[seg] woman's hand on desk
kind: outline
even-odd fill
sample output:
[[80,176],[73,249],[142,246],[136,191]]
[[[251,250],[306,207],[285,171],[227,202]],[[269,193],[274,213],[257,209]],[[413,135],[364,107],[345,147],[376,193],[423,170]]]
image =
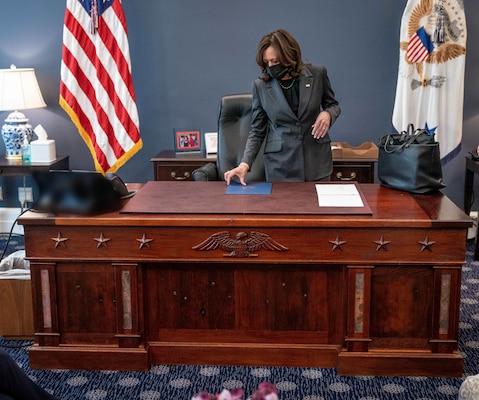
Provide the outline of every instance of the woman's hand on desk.
[[230,184],[231,180],[234,176],[238,177],[242,185],[246,185],[245,178],[246,175],[249,169],[249,166],[245,163],[240,163],[237,167],[227,171],[224,174],[224,179],[228,185]]

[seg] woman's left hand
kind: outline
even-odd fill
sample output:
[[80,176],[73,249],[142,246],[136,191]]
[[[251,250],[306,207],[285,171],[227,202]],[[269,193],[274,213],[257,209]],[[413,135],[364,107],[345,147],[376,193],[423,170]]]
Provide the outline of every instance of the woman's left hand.
[[325,136],[327,133],[330,126],[331,118],[331,116],[328,111],[322,111],[318,116],[315,122],[312,126],[312,134],[315,139],[319,139]]

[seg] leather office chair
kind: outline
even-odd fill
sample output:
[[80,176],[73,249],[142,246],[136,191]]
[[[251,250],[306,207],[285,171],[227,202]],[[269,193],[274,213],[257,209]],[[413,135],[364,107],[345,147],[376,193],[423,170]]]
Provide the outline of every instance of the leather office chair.
[[[252,116],[252,94],[235,94],[223,96],[220,102],[218,114],[218,140],[217,159],[216,163],[209,163],[193,171],[192,174],[193,180],[198,181],[224,180],[224,172],[235,167],[240,163],[245,147],[250,128]],[[247,182],[265,182],[265,176],[263,158],[263,145],[251,169],[248,173],[246,177]]]

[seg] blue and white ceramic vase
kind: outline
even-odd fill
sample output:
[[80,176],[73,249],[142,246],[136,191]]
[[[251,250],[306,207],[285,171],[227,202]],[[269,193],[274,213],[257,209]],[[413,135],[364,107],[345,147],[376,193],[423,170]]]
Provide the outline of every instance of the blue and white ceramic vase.
[[23,113],[17,111],[10,113],[5,122],[5,123],[2,127],[2,135],[6,149],[6,159],[22,159],[22,147],[26,138],[29,144],[30,143],[33,133],[32,125],[28,124],[28,120]]

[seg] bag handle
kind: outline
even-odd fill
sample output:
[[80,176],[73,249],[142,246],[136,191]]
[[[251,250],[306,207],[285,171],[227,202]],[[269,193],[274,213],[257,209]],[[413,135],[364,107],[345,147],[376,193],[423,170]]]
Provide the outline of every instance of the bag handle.
[[385,152],[390,154],[398,151],[406,147],[409,147],[416,139],[416,135],[405,135],[403,130],[400,140],[402,142],[391,149],[388,149],[388,145],[391,137],[391,134],[389,134],[384,142],[383,147]]
[[389,134],[384,142],[384,151],[389,154],[393,153],[411,145],[423,131],[422,129],[414,129],[414,124],[410,123],[407,128],[407,130],[401,132],[400,140],[401,144],[397,146],[390,150],[389,151],[387,147],[390,140],[391,134]]

